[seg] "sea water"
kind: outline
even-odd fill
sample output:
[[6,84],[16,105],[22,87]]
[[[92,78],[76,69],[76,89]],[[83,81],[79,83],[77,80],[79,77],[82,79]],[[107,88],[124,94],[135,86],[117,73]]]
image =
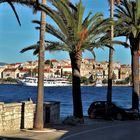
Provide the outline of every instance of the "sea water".
[[[69,87],[45,87],[44,90],[44,101],[59,101],[61,105],[60,108],[61,111],[60,112],[61,117],[64,117],[69,116],[73,114],[72,95],[72,90],[71,86],[67,86]],[[0,102],[15,102],[24,101],[30,98],[35,102],[36,102],[37,94],[37,87],[33,87],[16,85],[6,85],[2,84],[4,85],[0,85]],[[84,115],[86,116],[89,105],[94,101],[99,101],[106,100],[107,88],[108,87],[102,87],[86,86],[82,86],[81,89],[82,95],[82,99]],[[120,105],[126,108],[130,108],[131,106],[131,100],[132,94],[131,96],[132,88],[130,87],[125,86],[119,87],[115,86],[114,88],[113,86],[113,92],[112,96],[113,102],[115,102]]]

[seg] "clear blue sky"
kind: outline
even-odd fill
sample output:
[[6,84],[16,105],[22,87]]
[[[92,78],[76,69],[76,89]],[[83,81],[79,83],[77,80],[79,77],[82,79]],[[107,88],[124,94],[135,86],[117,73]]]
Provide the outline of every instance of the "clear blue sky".
[[[19,62],[23,62],[31,60],[37,60],[37,57],[32,55],[32,51],[27,52],[23,54],[19,53],[21,49],[25,47],[33,44],[38,41],[39,37],[39,32],[33,28],[37,25],[31,23],[31,21],[36,19],[40,19],[40,14],[39,12],[35,15],[32,14],[32,10],[29,8],[25,6],[17,5],[16,3],[16,9],[20,18],[22,26],[21,27],[19,26],[12,10],[8,4],[1,4],[0,7],[0,62],[12,63]],[[86,13],[90,10],[94,11],[92,13],[99,12],[99,11],[104,13],[105,17],[109,16],[108,4],[108,0],[83,0],[84,4],[86,8]],[[131,62],[130,55],[130,50],[126,49],[121,46],[115,46],[114,62],[115,61],[119,61],[124,64],[127,64]],[[45,54],[45,58],[48,59],[65,59],[69,58],[68,54],[63,52],[46,52]],[[96,57],[97,61],[108,61],[108,49],[103,49],[105,50],[97,49],[99,50],[95,50],[96,54]],[[94,57],[89,53],[85,52],[83,55],[84,58],[90,57],[90,58]],[[78,0],[71,0],[71,2],[78,2]],[[46,35],[46,39],[48,37],[47,33]],[[48,21],[48,16],[47,18],[47,23]]]

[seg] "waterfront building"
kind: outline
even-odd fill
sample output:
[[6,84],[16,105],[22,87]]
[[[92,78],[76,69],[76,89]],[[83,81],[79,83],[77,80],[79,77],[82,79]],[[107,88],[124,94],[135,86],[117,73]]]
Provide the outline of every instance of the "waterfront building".
[[80,70],[81,76],[89,78],[89,77],[93,75],[94,71],[94,67],[95,61],[94,59],[90,59],[86,58],[87,59],[83,59],[81,65],[81,69]]
[[3,72],[5,68],[5,66],[0,66],[0,79],[4,78],[3,77]]
[[19,78],[23,78],[31,75],[31,69],[27,68],[23,68],[19,70]]
[[121,65],[120,70],[120,79],[124,79],[130,76],[131,74],[131,65]]
[[[1,67],[0,68],[0,78],[4,78],[5,79],[10,77],[13,78],[23,78],[27,76],[30,76],[37,77],[38,66],[38,62],[36,61],[26,61],[28,62],[21,63],[7,64]],[[101,80],[108,79],[108,61],[96,62],[95,59],[89,58],[84,58],[86,59],[82,59],[82,62],[80,72],[82,77],[86,77],[87,78],[92,77],[94,81],[95,80],[99,79]],[[70,77],[68,76],[72,73],[71,62],[69,59],[65,60],[58,60],[52,59],[54,60],[47,60],[45,61],[44,72],[44,76],[47,77]],[[114,62],[113,65],[113,73],[116,81],[117,80],[123,80],[131,75],[131,65],[122,65],[118,62]]]
[[13,68],[9,69],[11,68],[7,68],[5,69],[4,69],[2,73],[3,77],[3,79],[12,78],[14,79],[19,78],[19,70],[17,68]]

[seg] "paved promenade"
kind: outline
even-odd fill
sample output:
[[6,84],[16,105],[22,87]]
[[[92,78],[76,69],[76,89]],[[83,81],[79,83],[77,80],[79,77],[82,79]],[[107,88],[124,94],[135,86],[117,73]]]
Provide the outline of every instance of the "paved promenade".
[[95,120],[91,120],[87,118],[85,118],[85,123],[83,124],[79,124],[76,126],[72,126],[60,124],[52,126],[48,126],[48,128],[44,129],[46,131],[42,132],[24,131],[17,132],[13,132],[2,134],[0,134],[0,139],[7,140],[7,139],[26,140],[88,140],[125,140],[123,139],[132,140],[140,140],[140,122],[139,120],[131,121],[113,121]]

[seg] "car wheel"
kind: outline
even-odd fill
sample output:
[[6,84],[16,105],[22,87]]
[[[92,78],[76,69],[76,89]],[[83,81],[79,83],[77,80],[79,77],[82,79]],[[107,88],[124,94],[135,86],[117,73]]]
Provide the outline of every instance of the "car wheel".
[[123,120],[123,117],[121,113],[117,113],[116,118],[118,120]]
[[96,118],[95,111],[94,109],[92,112],[91,110],[91,114],[90,112],[89,118],[94,119]]

